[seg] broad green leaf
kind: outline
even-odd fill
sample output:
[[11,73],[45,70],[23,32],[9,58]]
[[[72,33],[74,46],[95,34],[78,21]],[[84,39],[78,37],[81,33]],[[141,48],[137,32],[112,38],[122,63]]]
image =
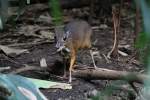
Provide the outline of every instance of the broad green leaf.
[[[1,92],[0,95],[0,99],[2,98],[4,100],[47,100],[46,98],[33,83],[26,78],[19,75],[7,74],[0,74],[0,90],[4,90],[5,88],[5,91],[0,91]],[[6,93],[5,94],[7,93],[9,95],[2,95],[2,94]]]

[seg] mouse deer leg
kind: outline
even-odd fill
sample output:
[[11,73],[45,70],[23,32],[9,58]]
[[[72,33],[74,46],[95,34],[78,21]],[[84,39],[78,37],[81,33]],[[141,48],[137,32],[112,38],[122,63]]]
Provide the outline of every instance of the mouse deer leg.
[[64,73],[63,78],[66,78],[66,70],[67,66],[66,68],[67,64],[67,59],[65,58],[63,58],[64,66]]
[[74,50],[71,54],[71,57],[69,70],[69,83],[73,82],[72,81],[72,76],[73,66],[75,62],[76,56],[76,54]]
[[96,69],[98,68],[95,63],[94,56],[92,50],[90,50],[90,53],[92,60],[95,70]]

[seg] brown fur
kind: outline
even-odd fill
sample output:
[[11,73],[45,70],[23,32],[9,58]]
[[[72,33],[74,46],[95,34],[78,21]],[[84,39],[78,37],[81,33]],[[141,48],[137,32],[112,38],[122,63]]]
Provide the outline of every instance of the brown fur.
[[[71,59],[73,58],[77,58],[75,57],[78,50],[84,48],[90,48],[91,46],[91,37],[92,31],[91,27],[87,22],[80,20],[75,20],[73,21],[72,21],[65,26],[67,27],[65,27],[67,31],[71,32],[69,36],[66,41],[65,46],[69,48],[71,52]],[[73,66],[69,66],[72,68],[70,69],[71,71]],[[76,60],[74,60],[73,65],[75,61]]]
[[[69,70],[70,72],[69,81],[70,83],[72,79],[71,76],[71,71],[72,71],[74,66],[73,66],[75,62],[76,58],[76,54],[79,49],[86,48],[90,48],[91,46],[91,39],[92,29],[90,25],[86,22],[82,20],[74,20],[70,22],[65,26],[65,32],[63,32],[63,34],[58,33],[61,35],[58,36],[57,45],[56,47],[59,47],[64,46],[70,50],[70,62]],[[64,36],[66,36],[66,40],[64,40]]]

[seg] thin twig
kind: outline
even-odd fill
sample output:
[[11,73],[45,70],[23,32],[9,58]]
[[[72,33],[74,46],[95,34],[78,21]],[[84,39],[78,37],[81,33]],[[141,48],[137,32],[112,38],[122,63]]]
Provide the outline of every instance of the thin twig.
[[137,88],[136,88],[133,82],[129,82],[130,85],[137,94],[138,96],[139,92]]
[[105,54],[102,54],[104,57],[106,61],[106,63],[110,63],[111,61],[107,58]]

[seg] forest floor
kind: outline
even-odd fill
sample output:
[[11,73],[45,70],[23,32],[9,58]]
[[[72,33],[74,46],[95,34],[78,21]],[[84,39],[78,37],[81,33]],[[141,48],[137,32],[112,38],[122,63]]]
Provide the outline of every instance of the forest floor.
[[[48,15],[48,10],[40,11],[38,13],[38,9],[31,9],[31,6],[24,14],[19,17],[19,21],[15,23],[7,23],[5,29],[1,32],[0,39],[0,44],[3,45],[8,46],[13,48],[24,49],[28,50],[28,52],[21,53],[17,55],[15,54],[10,54],[11,58],[7,57],[2,52],[0,55],[0,62],[3,67],[11,66],[11,69],[3,72],[4,73],[8,73],[19,68],[23,67],[23,64],[33,65],[39,67],[41,58],[45,58],[49,69],[49,74],[45,74],[45,72],[30,70],[32,71],[25,71],[18,74],[29,77],[47,80],[51,80],[59,82],[68,82],[68,80],[59,78],[56,76],[63,77],[63,65],[62,58],[59,54],[51,55],[56,51],[54,37],[54,32],[53,25],[49,23],[51,23],[51,19]],[[92,40],[93,48],[99,53],[95,58],[97,66],[103,68],[117,70],[121,71],[140,72],[144,69],[140,62],[132,56],[135,54],[134,48],[134,44],[133,40],[134,30],[132,23],[135,17],[127,18],[131,16],[124,16],[124,18],[121,18],[121,24],[119,42],[119,49],[123,52],[127,53],[127,56],[119,55],[118,59],[111,59],[110,62],[107,62],[104,56],[110,51],[113,45],[113,26],[112,22],[104,23],[99,22],[97,25],[92,25],[92,27],[100,27],[93,29]],[[134,91],[128,83],[124,81],[114,80],[86,80],[75,78],[72,83],[72,90],[52,89],[41,89],[45,96],[51,100],[86,100],[92,98],[98,100],[101,93],[105,98],[104,100],[133,100],[135,97],[135,95],[131,95],[127,90]],[[88,50],[82,50],[78,52],[76,64],[81,65],[93,67],[93,66],[90,54]],[[111,88],[112,86],[116,86],[116,88]],[[107,19],[111,19],[111,17]],[[106,95],[104,96],[104,92]],[[46,18],[44,19],[41,18]]]

